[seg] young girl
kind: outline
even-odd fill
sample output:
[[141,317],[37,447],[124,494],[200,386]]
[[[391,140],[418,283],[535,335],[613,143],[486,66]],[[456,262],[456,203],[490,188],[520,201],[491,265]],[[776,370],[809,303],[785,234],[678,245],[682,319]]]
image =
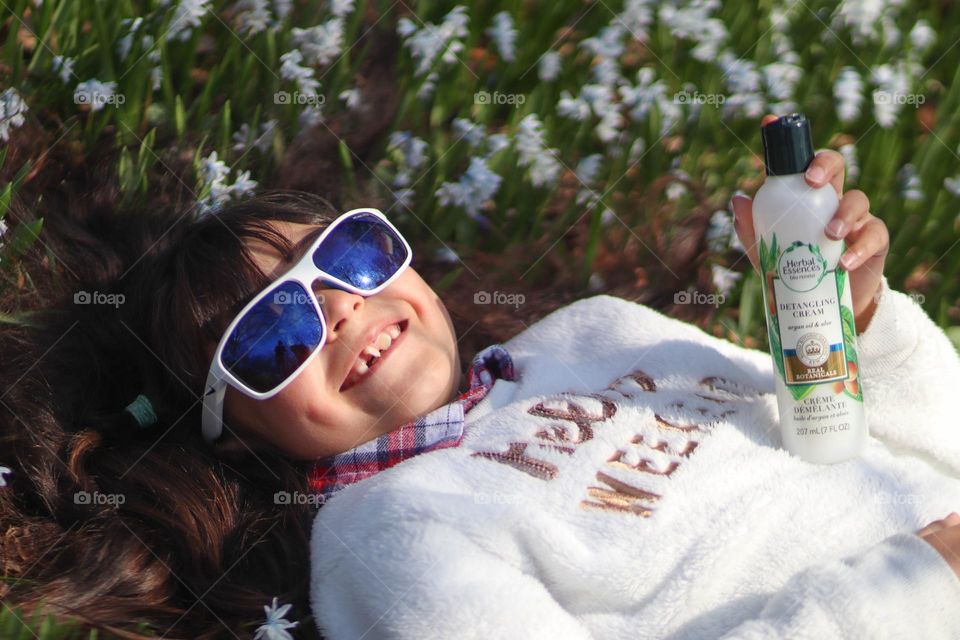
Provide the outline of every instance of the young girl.
[[[326,228],[283,224],[284,233],[304,249],[292,263],[257,247],[254,258],[270,280],[204,351],[211,363],[205,390],[204,435],[211,440],[269,443],[291,456],[322,457],[311,469],[311,486],[326,502],[313,525],[311,602],[318,627],[327,637],[757,638],[762,637],[955,637],[960,634],[957,517],[953,514],[915,535],[916,528],[960,501],[960,434],[950,427],[960,360],[946,337],[909,297],[889,289],[881,272],[889,240],[862,191],[842,193],[843,157],[825,151],[810,165],[808,183],[833,186],[844,197],[825,233],[847,241],[861,373],[872,438],[860,458],[828,467],[805,463],[780,447],[771,361],[767,353],[743,349],[642,306],[607,296],[588,298],[557,311],[502,345],[492,345],[474,358],[461,395],[455,335],[441,301],[409,267],[409,248],[395,229],[373,210],[348,211]],[[736,199],[737,227],[745,246],[754,247],[749,200]]]
[[[879,637],[956,635],[960,539],[954,516],[912,531],[953,508],[960,497],[960,436],[953,431],[950,398],[960,363],[945,336],[906,295],[889,290],[881,274],[887,235],[861,192],[848,192],[836,217],[846,225],[836,232],[861,259],[851,265],[861,370],[872,438],[861,458],[834,466],[809,465],[780,449],[770,355],[740,348],[632,302],[599,295],[562,308],[505,343],[481,350],[462,377],[456,334],[443,302],[410,266],[407,243],[373,210],[339,216],[313,199],[275,195],[237,204],[201,221],[158,226],[103,275],[101,292],[125,296],[115,308],[93,305],[43,318],[47,341],[22,339],[4,401],[8,411],[41,394],[55,410],[17,413],[3,432],[11,492],[2,492],[7,574],[20,578],[6,596],[12,604],[43,602],[100,621],[147,620],[185,638],[252,633],[252,611],[275,597],[294,604],[295,633],[330,637]],[[842,187],[843,163],[829,151],[815,159],[810,184]],[[305,533],[315,506],[323,504],[311,526],[310,599],[314,620],[304,619]],[[738,230],[746,246],[753,245],[748,203],[737,198]],[[80,491],[107,498],[75,500]]]

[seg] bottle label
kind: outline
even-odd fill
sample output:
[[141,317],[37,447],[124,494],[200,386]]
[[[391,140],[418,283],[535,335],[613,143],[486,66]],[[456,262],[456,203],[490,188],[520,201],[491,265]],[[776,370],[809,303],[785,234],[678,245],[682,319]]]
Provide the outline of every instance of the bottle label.
[[784,250],[777,262],[777,268],[773,278],[773,294],[783,355],[785,385],[827,382],[846,378],[847,373],[839,295],[835,270],[829,270],[817,246],[797,241]]
[[770,246],[761,238],[760,254],[771,351],[781,378],[796,401],[806,397],[819,384],[834,382],[838,392],[862,401],[856,372],[857,358],[854,345],[855,331],[847,273],[843,268],[830,269],[816,244],[795,241],[782,251],[778,248],[776,234],[772,234]]

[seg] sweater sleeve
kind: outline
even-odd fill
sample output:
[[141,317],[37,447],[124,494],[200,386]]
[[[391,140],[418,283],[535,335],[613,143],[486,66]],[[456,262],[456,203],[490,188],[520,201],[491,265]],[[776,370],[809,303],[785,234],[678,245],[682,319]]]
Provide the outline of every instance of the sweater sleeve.
[[888,438],[899,445],[923,451],[953,466],[960,473],[960,430],[956,416],[956,399],[960,386],[960,356],[947,336],[911,297],[901,292],[890,289],[885,276],[881,280],[880,298],[873,317],[864,332],[856,338],[866,412],[872,435]]
[[[432,522],[422,528],[413,542],[388,525],[363,541],[356,541],[328,571],[314,572],[311,599],[319,630],[329,640],[368,638],[424,640],[454,638],[502,639],[585,640],[591,638],[589,631],[556,601],[540,581],[497,556],[483,550],[461,532],[448,525]],[[395,540],[407,540],[402,548],[397,548]]]
[[930,545],[915,534],[899,532],[861,554],[808,569],[792,577],[781,590],[771,596],[757,617],[743,622],[722,636],[723,640],[768,640],[774,638],[789,638],[793,640],[818,640],[822,638],[852,639],[857,638],[887,639],[904,638],[947,639],[960,637],[960,581],[947,562]]

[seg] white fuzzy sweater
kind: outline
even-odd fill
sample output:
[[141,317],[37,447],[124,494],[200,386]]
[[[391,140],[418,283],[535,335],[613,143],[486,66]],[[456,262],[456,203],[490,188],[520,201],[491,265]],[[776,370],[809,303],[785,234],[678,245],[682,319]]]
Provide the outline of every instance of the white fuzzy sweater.
[[517,381],[498,380],[485,399],[467,414],[466,436],[460,447],[423,454],[339,491],[318,513],[312,533],[312,604],[319,629],[331,640],[370,638],[739,638],[960,638],[960,580],[936,551],[913,532],[960,507],[960,427],[957,416],[960,358],[944,334],[907,295],[889,290],[885,278],[876,314],[857,342],[870,438],[861,458],[827,467],[808,463],[781,448],[771,359],[768,353],[742,348],[644,306],[608,296],[591,297],[558,310],[505,344],[516,364]]

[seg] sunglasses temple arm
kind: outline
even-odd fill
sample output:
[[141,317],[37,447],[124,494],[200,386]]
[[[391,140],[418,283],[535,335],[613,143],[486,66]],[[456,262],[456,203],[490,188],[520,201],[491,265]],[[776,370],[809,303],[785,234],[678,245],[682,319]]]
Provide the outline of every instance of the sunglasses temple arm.
[[227,385],[226,381],[216,376],[215,372],[211,370],[206,380],[203,402],[202,425],[202,433],[207,442],[213,442],[219,437],[222,431],[222,416],[224,400]]

